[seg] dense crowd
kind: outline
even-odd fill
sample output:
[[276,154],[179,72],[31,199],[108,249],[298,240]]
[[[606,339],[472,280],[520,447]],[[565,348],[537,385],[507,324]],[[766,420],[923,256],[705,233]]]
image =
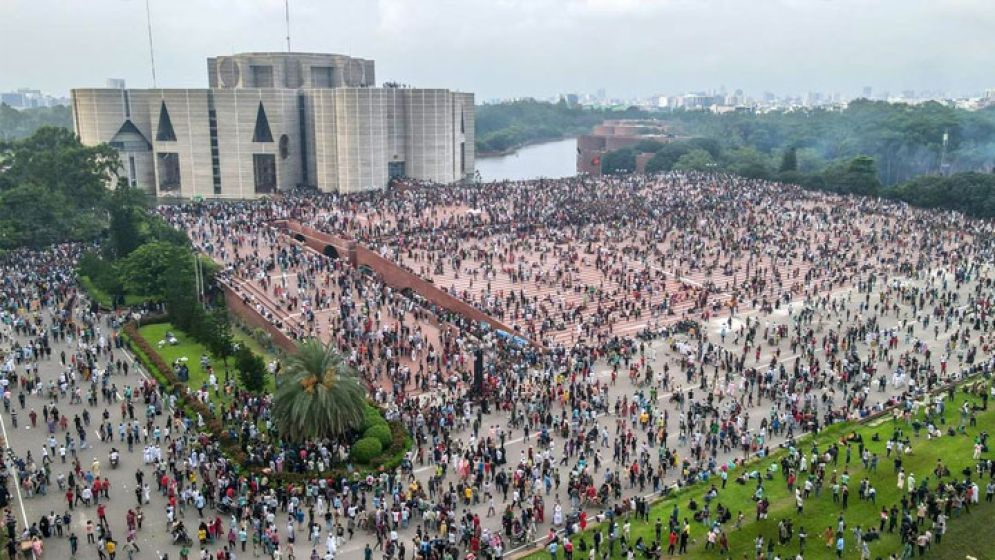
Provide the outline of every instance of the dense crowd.
[[[364,377],[375,399],[410,431],[415,442],[409,460],[398,470],[341,478],[311,476],[345,460],[348,442],[284,443],[270,419],[271,397],[242,394],[216,409],[255,469],[251,475],[225,457],[203,420],[176,406],[177,395],[131,372],[117,331],[125,317],[95,310],[76,294],[71,247],[3,258],[4,406],[10,421],[39,425],[51,435],[41,449],[17,449],[6,474],[28,500],[55,491],[65,496],[65,507],[24,524],[8,511],[8,542],[64,538],[108,556],[138,553],[137,536],[152,507],[184,559],[195,546],[200,557],[234,558],[248,550],[278,558],[366,557],[439,559],[501,557],[508,549],[538,540],[554,555],[581,547],[598,559],[609,550],[684,551],[693,525],[676,514],[658,523],[655,542],[625,541],[631,520],[648,520],[647,493],[661,494],[688,484],[752,475],[738,465],[808,431],[883,411],[890,404],[909,411],[918,396],[966,369],[991,367],[991,225],[952,214],[927,213],[888,201],[837,197],[738,178],[674,175],[654,178],[585,178],[475,186],[402,185],[389,191],[346,196],[299,194],[263,201],[166,207],[159,212],[223,267],[218,279],[291,338],[317,337],[335,344]],[[522,348],[419,297],[393,289],[375,274],[313,252],[268,222],[290,218],[369,246],[509,324],[536,345]],[[885,519],[915,547],[926,533],[936,539],[952,510],[976,500],[978,489],[952,476],[913,488]],[[849,447],[789,452],[781,471],[811,474],[806,484],[848,487],[826,466]],[[107,466],[115,454],[142,454],[131,497],[111,488]],[[708,543],[727,548],[736,514],[717,502],[703,509]],[[471,394],[472,351],[481,346],[488,357],[486,394]],[[593,543],[571,542],[572,533],[600,520],[609,522]],[[266,473],[300,473],[297,484],[276,484]],[[91,513],[82,533],[73,515],[81,508]],[[825,535],[835,547],[842,527]],[[896,454],[907,441],[895,434]]]

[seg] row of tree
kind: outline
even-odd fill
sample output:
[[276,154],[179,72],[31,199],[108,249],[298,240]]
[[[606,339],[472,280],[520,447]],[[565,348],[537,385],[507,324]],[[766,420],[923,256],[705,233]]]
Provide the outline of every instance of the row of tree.
[[39,249],[57,242],[72,241],[90,241],[100,236],[109,224],[109,211],[113,196],[105,186],[114,180],[120,165],[117,152],[108,146],[83,147],[71,131],[63,128],[44,127],[25,139],[0,142],[0,250],[24,247]]
[[[227,370],[229,358],[235,357],[235,366],[243,386],[252,392],[262,392],[266,386],[266,367],[263,359],[244,346],[235,347],[231,323],[221,292],[214,288],[213,277],[217,270],[215,262],[198,255],[183,232],[171,227],[158,216],[147,211],[147,195],[136,189],[120,183],[110,196],[109,209],[109,228],[101,243],[81,257],[78,267],[81,275],[88,277],[95,287],[111,295],[116,302],[122,301],[124,294],[141,295],[146,299],[163,302],[172,324],[201,343],[215,356],[222,359]],[[201,275],[204,281],[199,286],[196,280]]]
[[766,167],[770,171],[777,170],[780,156],[790,149],[795,149],[799,171],[809,173],[847,162],[859,156],[870,156],[876,163],[878,179],[884,186],[894,185],[922,175],[946,175],[966,171],[990,170],[995,163],[995,107],[977,111],[970,111],[933,102],[914,105],[860,99],[852,102],[843,110],[823,108],[771,112],[759,114],[747,111],[718,114],[706,111],[678,111],[661,115],[661,119],[671,124],[674,132],[680,135],[717,139],[728,152],[746,148],[752,152],[743,155],[752,164]]
[[602,160],[602,172],[608,174],[623,174],[635,171],[637,154],[652,154],[645,167],[645,172],[649,174],[678,171],[723,172],[756,179],[775,180],[814,189],[846,194],[889,197],[922,207],[956,210],[972,216],[986,218],[995,217],[995,173],[961,172],[949,176],[925,175],[897,185],[882,185],[877,163],[872,156],[859,155],[817,167],[802,162],[801,150],[793,146],[786,149],[777,157],[765,155],[752,147],[725,148],[715,139],[695,138],[689,140],[664,144],[653,141],[646,141],[605,154]]
[[529,143],[553,140],[589,132],[592,127],[609,118],[642,118],[646,116],[642,111],[632,108],[621,111],[587,109],[577,106],[570,106],[564,102],[552,103],[529,100],[477,106],[475,110],[475,128],[476,148],[478,153],[492,153],[509,151]]
[[6,104],[0,103],[0,140],[13,140],[27,138],[39,129],[46,126],[55,127],[72,130],[72,113],[69,107],[62,105],[51,107],[32,108],[19,110],[13,108]]

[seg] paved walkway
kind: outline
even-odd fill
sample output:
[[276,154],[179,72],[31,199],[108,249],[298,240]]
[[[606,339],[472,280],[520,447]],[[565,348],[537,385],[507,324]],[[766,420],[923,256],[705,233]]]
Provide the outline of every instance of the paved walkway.
[[[107,511],[109,526],[115,539],[123,546],[127,533],[125,520],[128,509],[137,506],[135,494],[136,472],[142,471],[155,489],[150,467],[143,463],[143,447],[140,443],[130,453],[123,442],[101,443],[95,427],[101,413],[106,409],[116,430],[121,415],[119,403],[91,407],[91,448],[80,452],[79,459],[85,471],[95,461],[100,462],[100,473],[111,481]],[[29,410],[40,412],[49,400],[39,395],[28,395],[24,409],[19,408],[15,394],[11,406],[16,408],[18,426],[14,428],[10,414],[0,415],[4,436],[15,453],[23,458],[29,450],[39,463],[48,435],[41,423],[36,427],[30,425]],[[171,545],[166,527],[164,499],[153,491],[148,504],[144,505],[145,520],[143,528],[136,536],[141,551],[136,558],[153,558],[157,550],[178,558],[178,547]],[[65,494],[53,484],[46,495],[13,494],[11,507],[18,519],[28,524],[36,523],[41,516],[66,512]],[[503,426],[509,433],[505,447],[510,464],[537,444],[534,440],[524,441],[520,431],[507,428],[508,418],[502,412],[484,416],[482,434],[486,434],[490,426]],[[96,558],[93,546],[86,544],[86,522],[97,520],[96,506],[80,506],[73,510],[70,530],[79,536],[81,549],[79,557]],[[62,350],[71,355],[76,346],[55,341],[51,358],[38,361],[38,374],[44,383],[55,379],[62,370],[58,355]],[[678,356],[660,339],[648,346],[647,355],[656,372],[669,363],[672,372],[679,371]],[[723,344],[720,339],[724,317],[712,320],[707,326],[710,340],[730,350],[737,356],[742,355],[742,346],[734,344],[735,334],[729,334]],[[339,558],[360,558],[363,545],[374,542],[371,533],[357,533],[356,537],[339,548]],[[130,377],[114,376],[111,380],[122,392],[126,385],[139,386],[142,374],[129,355],[117,350],[115,358],[122,357],[132,364]],[[764,344],[759,363],[766,363],[779,350],[780,361],[789,365],[793,358],[786,338],[775,348]],[[624,396],[631,398],[638,388],[623,374],[610,389],[609,398],[611,403]],[[70,556],[67,538],[52,537],[46,541],[46,557],[63,558]],[[864,299],[848,289],[833,296],[844,302],[854,318],[860,313],[858,306]],[[892,328],[911,316],[909,308],[902,303],[898,314],[890,313],[880,319],[881,328]],[[484,519],[484,526],[492,530],[500,530],[500,517],[486,518],[488,504],[482,503],[469,508]],[[787,307],[782,307],[771,314],[757,317],[762,325],[788,323]],[[562,504],[565,512],[569,510],[569,501],[562,488],[551,493],[546,502],[547,512],[551,512],[555,503]],[[60,398],[58,409],[70,418],[83,413],[86,403],[71,404]],[[951,334],[941,327],[939,337],[932,337],[932,328],[926,330],[927,342],[935,348],[934,357],[941,353],[940,344]],[[753,425],[770,412],[772,403],[765,401],[749,409]],[[669,400],[667,390],[659,395],[660,406],[670,411],[672,419],[677,417],[678,405]],[[296,556],[305,559],[312,551],[302,532],[298,537]],[[71,470],[71,462],[63,464],[57,458],[52,464],[52,479]],[[677,442],[677,429],[670,427],[668,444],[683,456],[687,449]],[[110,469],[108,454],[113,446],[121,451],[121,465],[116,469]],[[434,468],[427,465],[416,465],[415,476],[424,483]],[[186,508],[186,523],[194,533],[198,518],[196,509]],[[880,401],[902,390],[889,385],[885,393],[872,393],[871,401]],[[820,338],[838,319],[827,316],[817,321],[826,324],[815,335]],[[614,434],[616,417],[597,418],[597,425],[607,427]],[[611,372],[606,364],[598,363],[594,374],[607,378]],[[553,452],[558,459],[563,452],[561,443],[554,436]],[[402,539],[410,539],[417,521],[413,521],[410,528],[401,534]],[[545,535],[552,515],[547,514],[546,523],[539,528],[538,535]],[[750,314],[741,314],[733,322],[732,330]],[[903,337],[898,352],[908,351],[910,347]],[[611,448],[601,452],[607,463],[611,461]],[[860,342],[859,352],[866,357],[868,346]],[[780,443],[782,438],[767,438],[771,446]],[[719,454],[723,461],[741,453]],[[471,435],[465,430],[456,437],[467,440]],[[495,505],[499,514],[504,508],[499,497]],[[970,293],[972,285],[961,288],[962,296]],[[57,430],[56,438],[61,442],[65,434]],[[639,490],[625,488],[626,497]],[[231,521],[222,516],[226,532]],[[567,479],[565,467],[560,467],[563,480]],[[446,482],[455,480],[453,468]],[[323,534],[318,551],[324,553]],[[871,307],[876,303],[877,295],[871,295]],[[753,365],[752,351],[746,365]],[[797,311],[801,304],[793,303],[791,308]],[[284,527],[286,522],[278,519],[277,526]],[[979,355],[979,361],[987,359],[988,355]],[[204,512],[213,518],[214,512]]]

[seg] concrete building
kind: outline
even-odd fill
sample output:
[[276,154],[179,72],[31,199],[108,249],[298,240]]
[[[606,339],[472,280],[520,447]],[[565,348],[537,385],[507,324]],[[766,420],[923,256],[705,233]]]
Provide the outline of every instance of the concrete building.
[[289,53],[246,53],[208,59],[208,89],[74,89],[71,94],[75,130],[86,146],[107,142],[120,151],[124,178],[158,196],[249,199],[306,184],[327,192],[349,193],[386,187],[390,179],[401,176],[444,183],[454,182],[474,175],[474,95],[441,89],[417,89],[394,86],[375,88],[374,61],[331,54]]
[[[680,139],[670,132],[667,125],[658,121],[646,120],[606,120],[602,124],[594,126],[591,134],[580,135],[577,139],[577,149],[576,166],[577,172],[592,175],[600,175],[602,159],[606,153],[635,145],[644,141],[653,141],[661,143],[667,143]],[[644,154],[637,154],[637,172],[642,173],[651,154],[647,157],[639,157]]]

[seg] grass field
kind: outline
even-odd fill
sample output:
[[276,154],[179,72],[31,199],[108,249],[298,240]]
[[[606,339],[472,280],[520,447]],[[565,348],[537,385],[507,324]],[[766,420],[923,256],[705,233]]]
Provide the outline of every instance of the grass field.
[[[213,366],[219,385],[223,385],[225,372],[224,364],[220,359],[213,356],[206,348],[184,332],[178,329],[170,323],[154,323],[140,327],[139,332],[168,364],[172,365],[178,359],[186,357],[186,364],[190,373],[188,385],[195,388],[199,388],[209,381],[209,373],[206,369],[201,367],[201,356],[208,355]],[[179,342],[177,345],[168,345],[158,346],[158,342],[165,339],[167,332],[172,332]],[[229,358],[228,363],[231,376],[238,382],[233,358]],[[267,392],[272,392],[274,385],[273,376],[267,376]],[[231,399],[222,393],[216,396],[212,393],[212,397],[222,402],[227,402]]]
[[[888,418],[865,424],[835,425],[798,446],[809,457],[812,445],[816,443],[821,451],[853,432],[860,433],[868,449],[880,457],[876,473],[866,469],[860,460],[856,444],[852,445],[852,460],[846,464],[845,447],[841,447],[838,464],[828,464],[826,482],[819,498],[813,494],[805,500],[803,514],[796,514],[794,494],[788,491],[785,477],[780,471],[764,483],[765,495],[771,501],[767,519],[756,521],[754,495],[758,482],[749,479],[744,486],[733,481],[742,473],[755,470],[764,473],[768,466],[784,457],[785,451],[774,453],[771,457],[730,472],[728,484],[713,502],[712,513],[720,503],[732,511],[732,520],[722,526],[729,538],[729,555],[720,555],[717,550],[705,550],[706,525],[693,520],[688,504],[692,497],[701,505],[711,485],[722,486],[719,478],[694,485],[676,498],[661,501],[651,508],[650,523],[633,523],[630,543],[641,537],[648,544],[655,540],[654,524],[657,518],[663,519],[666,541],[666,523],[676,503],[681,521],[690,519],[692,543],[683,559],[754,558],[755,537],[762,535],[765,543],[777,541],[778,520],[792,519],[794,526],[794,538],[783,546],[776,546],[775,551],[782,559],[799,552],[798,531],[803,526],[808,534],[804,560],[836,558],[835,550],[826,547],[822,534],[829,526],[834,528],[841,511],[846,521],[844,558],[860,559],[860,551],[852,528],[878,526],[880,507],[899,504],[904,491],[899,489],[892,459],[886,458],[885,443],[898,428],[911,438],[912,454],[903,456],[905,473],[913,473],[917,481],[930,476],[930,488],[936,487],[932,469],[941,459],[955,478],[960,477],[962,469],[976,465],[972,457],[974,437],[983,431],[995,432],[995,407],[978,414],[977,427],[968,427],[965,435],[944,436],[928,441],[925,435],[915,436],[912,427]],[[991,536],[995,520],[991,517],[994,507],[976,508],[972,512],[948,521],[948,537],[930,551],[931,558],[962,559],[969,554],[981,559],[995,559],[995,549],[986,539],[972,538],[980,530]],[[884,532],[881,539],[870,543],[871,558],[884,558],[901,550],[897,528],[895,534]],[[845,471],[850,475],[848,508],[844,511],[833,499],[830,478],[834,469],[841,476]],[[945,409],[946,427],[956,427],[960,421],[959,404],[965,400],[981,405],[981,398],[958,392],[953,403],[948,402]],[[876,503],[861,501],[858,492],[860,481],[866,477],[877,491]],[[549,552],[542,551],[527,555],[529,559],[549,559]],[[734,524],[739,511],[746,516],[742,528],[736,531]],[[593,542],[590,527],[584,536],[588,543]],[[625,558],[616,545],[614,558]],[[987,481],[978,480],[982,495]],[[574,536],[575,557],[580,536]],[[876,433],[881,441],[871,441]]]
[[929,560],[965,560],[969,555],[981,560],[995,559],[995,545],[989,544],[995,536],[995,504],[988,504],[982,500],[978,507],[972,509],[972,513],[961,517],[948,525],[947,533],[943,539],[942,545],[933,547],[925,557]]
[[232,334],[234,341],[238,344],[249,348],[254,353],[260,356],[267,364],[275,360],[281,359],[278,355],[265,348],[243,328],[234,324],[232,327]]

